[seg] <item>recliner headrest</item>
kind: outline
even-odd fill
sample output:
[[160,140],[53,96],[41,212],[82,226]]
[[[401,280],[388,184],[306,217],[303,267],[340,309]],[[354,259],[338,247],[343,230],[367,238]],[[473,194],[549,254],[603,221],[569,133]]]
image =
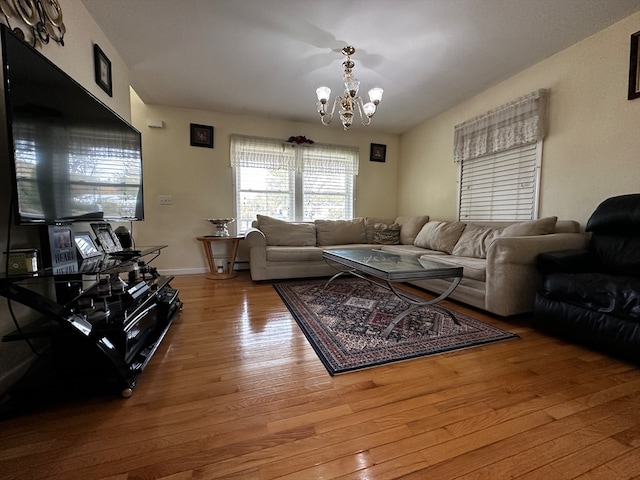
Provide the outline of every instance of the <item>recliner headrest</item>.
[[586,232],[616,232],[625,233],[640,232],[640,194],[629,194],[609,198],[602,202],[596,209],[588,220],[586,227]]

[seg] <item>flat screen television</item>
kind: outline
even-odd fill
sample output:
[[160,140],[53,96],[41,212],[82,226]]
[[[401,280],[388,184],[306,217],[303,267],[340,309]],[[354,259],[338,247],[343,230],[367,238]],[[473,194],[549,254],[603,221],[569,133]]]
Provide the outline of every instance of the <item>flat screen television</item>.
[[41,54],[16,37],[9,29],[3,25],[1,30],[3,79],[4,132],[0,132],[0,138],[6,142],[6,153],[13,182],[13,199],[18,224],[54,224],[60,222],[89,221],[96,219],[108,221],[131,221],[144,219],[142,170],[141,133]]

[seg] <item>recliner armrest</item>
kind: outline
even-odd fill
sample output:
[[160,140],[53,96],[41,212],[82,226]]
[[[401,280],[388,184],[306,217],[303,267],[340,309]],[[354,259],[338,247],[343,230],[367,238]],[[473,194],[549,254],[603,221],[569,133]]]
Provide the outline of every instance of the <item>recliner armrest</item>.
[[542,253],[536,257],[536,266],[540,273],[546,275],[552,273],[573,273],[596,272],[600,270],[600,263],[597,257],[590,251],[583,249],[575,249],[573,250],[566,250]]

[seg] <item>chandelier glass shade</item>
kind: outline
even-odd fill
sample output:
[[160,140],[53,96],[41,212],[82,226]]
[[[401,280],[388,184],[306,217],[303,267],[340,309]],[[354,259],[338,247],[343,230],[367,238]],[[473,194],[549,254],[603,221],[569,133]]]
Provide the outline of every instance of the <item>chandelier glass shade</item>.
[[354,62],[350,58],[355,52],[355,48],[351,46],[347,46],[342,49],[342,53],[348,58],[342,64],[344,69],[343,80],[345,89],[343,95],[335,98],[330,113],[328,110],[328,106],[331,93],[331,89],[326,86],[322,86],[316,89],[317,99],[317,111],[320,116],[322,124],[327,125],[331,122],[337,106],[339,107],[339,115],[344,129],[348,130],[352,123],[357,110],[362,124],[367,126],[371,123],[371,119],[375,113],[383,95],[383,89],[378,87],[373,88],[368,92],[369,98],[369,102],[365,103],[358,95],[360,83],[353,75]]

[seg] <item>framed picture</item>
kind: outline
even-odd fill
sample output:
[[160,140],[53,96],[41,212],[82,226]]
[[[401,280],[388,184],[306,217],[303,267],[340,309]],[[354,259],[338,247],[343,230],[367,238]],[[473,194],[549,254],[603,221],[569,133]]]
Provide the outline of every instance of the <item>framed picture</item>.
[[112,78],[111,63],[105,54],[97,44],[94,44],[94,56],[95,78],[96,83],[111,97],[112,95]]
[[76,247],[82,259],[85,259],[101,255],[101,253],[98,249],[93,240],[89,232],[77,232],[74,236]]
[[628,98],[630,100],[640,97],[640,56],[639,52],[640,50],[640,31],[631,35],[630,58],[629,83]]
[[[49,249],[51,266],[54,274],[67,273],[71,273],[77,270],[77,257],[76,248],[74,244],[72,230],[70,225],[65,224],[61,225],[49,225],[48,229]],[[69,270],[65,267],[71,264]],[[60,271],[59,267],[63,267]]]
[[112,253],[122,251],[122,247],[118,238],[109,223],[103,222],[105,223],[92,223],[90,224],[98,242],[105,253]]
[[193,146],[209,148],[213,148],[214,141],[213,140],[214,131],[213,126],[202,125],[198,124],[190,124],[190,145]]
[[370,156],[370,161],[381,162],[386,162],[386,145],[380,144],[371,143]]

